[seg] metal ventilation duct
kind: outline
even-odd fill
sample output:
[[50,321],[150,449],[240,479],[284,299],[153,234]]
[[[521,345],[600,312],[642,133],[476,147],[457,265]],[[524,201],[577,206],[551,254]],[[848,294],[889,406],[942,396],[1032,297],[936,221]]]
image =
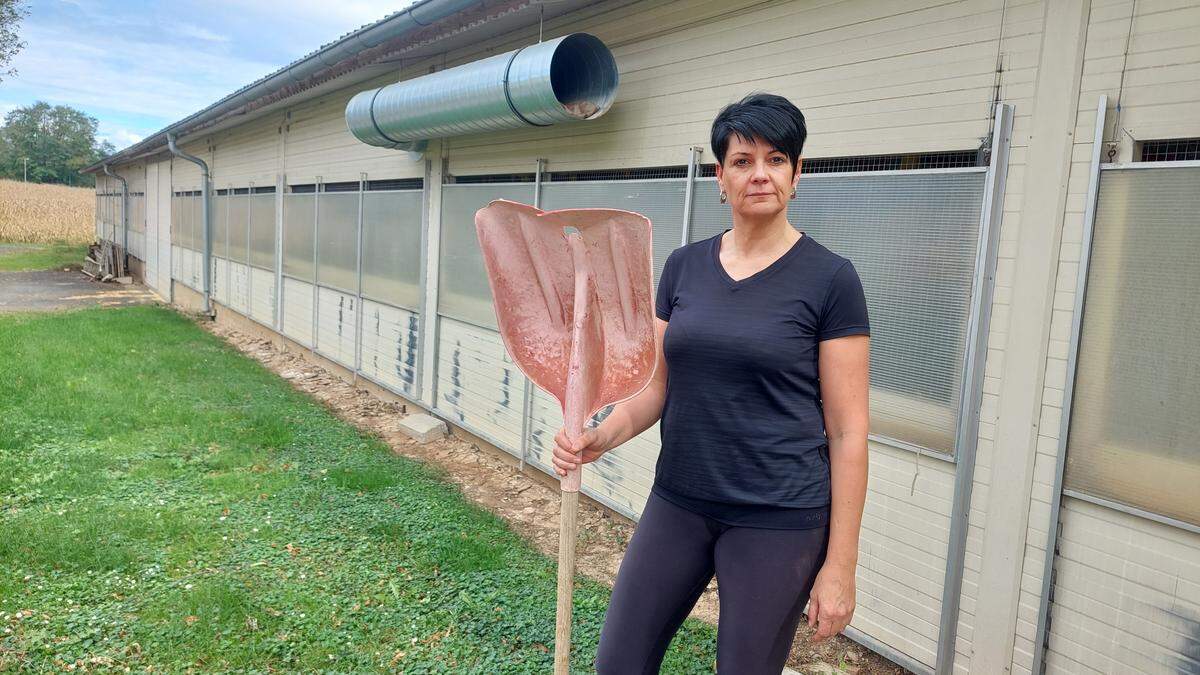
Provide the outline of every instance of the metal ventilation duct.
[[601,40],[587,33],[575,33],[460,66],[357,94],[347,103],[346,120],[350,132],[361,141],[371,145],[415,151],[422,151],[426,139],[530,126],[546,126],[559,122],[593,119],[605,113],[613,103],[618,83],[618,74],[614,57]]

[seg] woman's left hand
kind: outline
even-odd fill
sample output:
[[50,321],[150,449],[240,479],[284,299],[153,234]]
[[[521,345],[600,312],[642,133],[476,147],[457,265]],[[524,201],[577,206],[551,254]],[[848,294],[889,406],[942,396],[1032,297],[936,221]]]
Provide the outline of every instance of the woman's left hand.
[[855,607],[855,569],[832,563],[826,563],[820,570],[810,593],[808,617],[808,625],[817,629],[811,638],[811,642],[820,642],[841,632],[851,621]]

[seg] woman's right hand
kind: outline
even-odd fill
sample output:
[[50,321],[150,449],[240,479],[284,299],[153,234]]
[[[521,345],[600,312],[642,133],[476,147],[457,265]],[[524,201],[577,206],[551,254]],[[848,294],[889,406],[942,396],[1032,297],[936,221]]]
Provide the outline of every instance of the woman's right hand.
[[579,468],[583,464],[593,462],[610,449],[605,436],[599,432],[599,428],[586,428],[573,445],[569,440],[564,429],[560,428],[555,437],[555,445],[553,449],[553,461],[556,473],[561,476],[566,476],[569,471]]

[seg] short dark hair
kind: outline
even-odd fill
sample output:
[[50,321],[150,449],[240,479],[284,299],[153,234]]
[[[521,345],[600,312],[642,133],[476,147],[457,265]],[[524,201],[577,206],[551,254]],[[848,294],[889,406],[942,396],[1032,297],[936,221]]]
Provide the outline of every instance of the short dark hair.
[[785,97],[767,93],[752,93],[739,101],[725,106],[714,119],[711,131],[711,147],[718,163],[723,164],[731,135],[735,133],[750,143],[760,139],[775,149],[784,153],[790,160],[794,171],[800,157],[807,134],[803,113]]

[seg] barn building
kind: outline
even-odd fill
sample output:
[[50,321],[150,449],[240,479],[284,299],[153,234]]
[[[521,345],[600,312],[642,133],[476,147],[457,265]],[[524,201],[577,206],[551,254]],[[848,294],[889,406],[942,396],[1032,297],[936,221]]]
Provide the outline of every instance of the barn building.
[[[708,132],[717,110],[755,90],[783,94],[803,108],[810,129],[799,193],[789,212],[791,222],[855,263],[866,290],[872,322],[870,477],[858,571],[858,605],[849,636],[917,673],[1200,673],[1200,372],[1192,355],[1200,321],[1200,4],[1194,0],[546,0],[422,0],[330,44],[86,169],[97,174],[97,235],[125,245],[144,282],[168,302],[272,333],[342,374],[386,389],[537,470],[550,472],[549,447],[562,419],[556,402],[527,382],[501,346],[473,223],[474,210],[499,197],[555,208],[603,206],[639,211],[653,219],[655,280],[671,250],[731,228],[729,208],[718,203]],[[596,37],[613,57],[619,77],[610,109],[590,119],[501,130],[454,129],[419,144],[370,145],[349,131],[345,112],[353,96],[579,33]],[[650,489],[659,442],[657,425],[585,470],[584,494],[636,520]]]

